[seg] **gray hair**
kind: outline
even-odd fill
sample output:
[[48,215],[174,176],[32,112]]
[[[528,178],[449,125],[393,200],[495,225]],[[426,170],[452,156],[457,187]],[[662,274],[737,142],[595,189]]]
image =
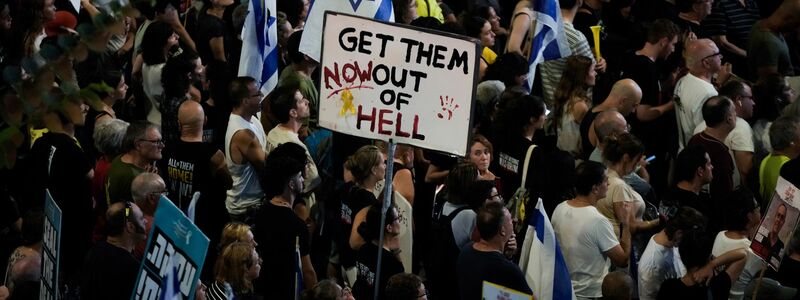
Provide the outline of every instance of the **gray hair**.
[[132,122],[125,132],[124,138],[122,142],[122,152],[128,152],[135,149],[135,145],[137,140],[144,138],[146,134],[148,129],[154,128],[160,131],[160,127],[156,124],[147,121],[141,120]]
[[120,119],[113,119],[100,123],[96,123],[93,134],[94,145],[100,153],[102,153],[109,157],[113,158],[122,153],[122,143],[130,123]]
[[153,193],[157,193],[162,191],[164,183],[163,179],[158,175],[158,174],[147,172],[137,175],[131,184],[131,194],[132,198],[137,205],[141,206],[147,204],[141,202],[146,200],[149,195]]
[[790,116],[783,116],[774,121],[770,127],[769,134],[771,146],[775,150],[782,150],[791,146],[798,138],[798,128],[800,124],[800,117]]

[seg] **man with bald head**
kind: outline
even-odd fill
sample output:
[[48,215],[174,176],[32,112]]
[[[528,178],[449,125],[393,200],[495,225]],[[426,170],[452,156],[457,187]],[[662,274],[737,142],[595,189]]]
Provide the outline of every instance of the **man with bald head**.
[[677,82],[674,93],[676,104],[676,116],[678,127],[678,144],[679,150],[684,148],[693,134],[695,129],[703,120],[701,111],[702,105],[707,99],[718,94],[712,80],[718,73],[717,82],[721,83],[727,80],[730,76],[731,65],[727,63],[723,66],[721,52],[713,41],[709,39],[699,39],[688,42],[686,50],[686,65],[690,72]]
[[614,110],[626,117],[635,111],[640,102],[642,97],[642,93],[641,89],[637,83],[631,79],[623,79],[618,81],[614,84],[608,97],[600,104],[592,108],[586,115],[581,122],[580,129],[582,144],[582,158],[587,160],[597,144],[598,140],[593,125],[594,120],[601,112],[609,110]]
[[202,106],[194,101],[184,101],[179,108],[178,118],[181,135],[180,140],[175,143],[173,147],[165,149],[163,158],[159,168],[162,172],[169,198],[183,211],[188,213],[189,206],[195,194],[199,192],[199,197],[195,209],[195,224],[207,234],[212,244],[216,244],[219,240],[219,236],[225,224],[229,221],[228,214],[220,213],[225,211],[225,205],[226,191],[232,187],[232,179],[225,161],[225,155],[212,144],[203,142],[203,126],[205,118]]
[[596,146],[592,152],[589,159],[598,162],[603,163],[602,151],[605,145],[605,139],[610,136],[628,132],[627,122],[624,116],[615,109],[611,109],[599,113],[592,124],[597,141]]
[[148,222],[144,219],[142,210],[135,204],[130,202],[118,202],[110,205],[105,215],[107,239],[98,243],[87,253],[81,275],[80,285],[81,299],[127,299],[132,295],[139,268],[139,262],[132,253],[135,246],[147,239],[145,228]]

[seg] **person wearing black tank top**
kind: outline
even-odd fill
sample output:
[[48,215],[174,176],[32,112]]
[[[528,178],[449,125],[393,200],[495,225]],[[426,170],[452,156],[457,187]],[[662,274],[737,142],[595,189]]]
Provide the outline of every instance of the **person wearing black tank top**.
[[636,108],[641,100],[642,94],[641,90],[637,83],[630,79],[623,79],[614,84],[608,97],[600,104],[589,110],[580,125],[580,131],[582,143],[582,158],[587,161],[591,153],[598,142],[593,123],[598,114],[607,110],[616,110],[624,116],[630,115]]

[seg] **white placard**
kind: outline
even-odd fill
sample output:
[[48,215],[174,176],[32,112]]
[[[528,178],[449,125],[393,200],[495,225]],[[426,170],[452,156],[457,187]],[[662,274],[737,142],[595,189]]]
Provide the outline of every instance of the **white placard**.
[[332,130],[361,137],[384,140],[393,139],[398,143],[408,144],[463,156],[467,151],[478,66],[479,45],[466,38],[376,21],[370,19],[337,13],[328,12],[325,17],[321,66],[319,125]]

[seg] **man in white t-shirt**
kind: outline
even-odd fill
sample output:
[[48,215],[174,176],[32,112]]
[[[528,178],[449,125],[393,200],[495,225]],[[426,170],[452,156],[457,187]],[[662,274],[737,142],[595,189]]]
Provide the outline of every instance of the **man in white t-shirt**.
[[695,230],[701,230],[703,222],[703,215],[698,211],[690,207],[685,206],[679,209],[673,217],[669,219],[665,228],[651,237],[638,263],[638,280],[639,296],[641,300],[656,299],[661,285],[666,279],[683,277],[686,273],[686,269],[682,263],[678,249],[680,243],[685,232]]
[[703,121],[701,110],[704,102],[709,98],[718,94],[716,89],[712,83],[712,78],[719,72],[719,80],[725,81],[730,75],[730,64],[722,65],[722,55],[714,42],[709,39],[699,39],[688,43],[686,50],[686,62],[689,72],[677,82],[674,93],[676,101],[676,114],[679,132],[679,149],[683,149],[691,138],[696,126]]
[[[733,100],[737,117],[735,127],[726,138],[724,143],[729,149],[734,162],[735,171],[733,177],[734,187],[739,187],[742,182],[746,182],[748,176],[753,167],[754,145],[752,128],[746,120],[750,119],[753,115],[753,109],[755,105],[751,88],[747,83],[736,80],[730,80],[723,85],[719,91],[720,95],[725,96]],[[694,130],[695,134],[703,131],[706,127],[704,120]]]
[[630,215],[629,208],[626,207],[626,219],[621,223],[622,231],[621,238],[618,240],[608,219],[598,212],[594,205],[600,199],[605,197],[608,189],[608,178],[605,174],[605,167],[600,163],[588,161],[581,164],[576,170],[576,198],[565,201],[558,205],[553,213],[552,224],[567,265],[575,294],[578,299],[585,299],[602,297],[602,282],[610,267],[610,262],[619,267],[626,267],[631,250],[629,225]]

